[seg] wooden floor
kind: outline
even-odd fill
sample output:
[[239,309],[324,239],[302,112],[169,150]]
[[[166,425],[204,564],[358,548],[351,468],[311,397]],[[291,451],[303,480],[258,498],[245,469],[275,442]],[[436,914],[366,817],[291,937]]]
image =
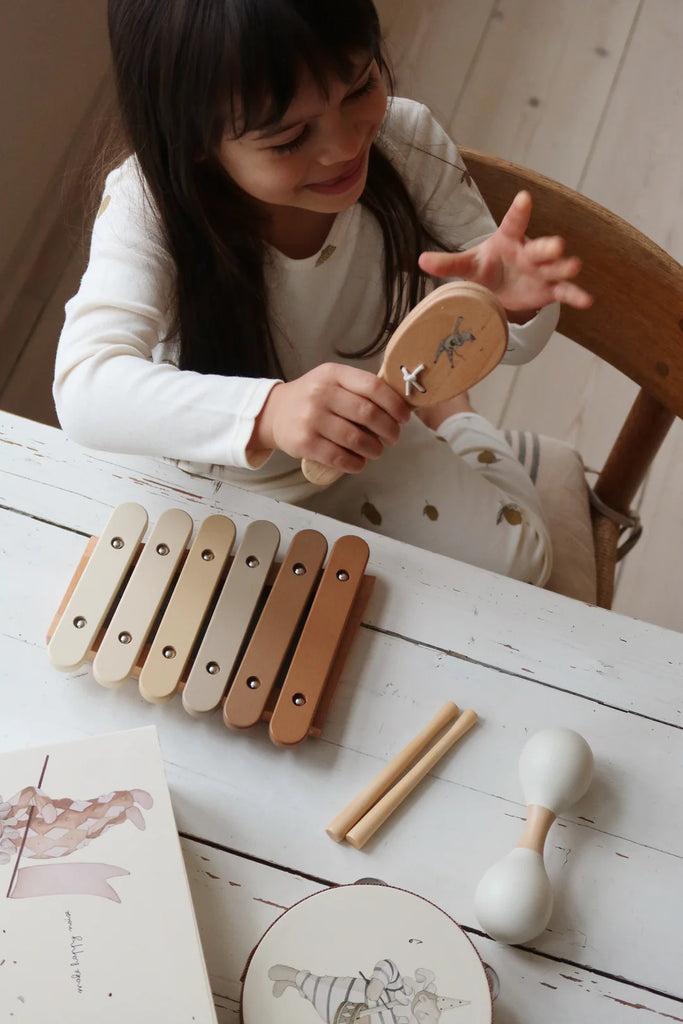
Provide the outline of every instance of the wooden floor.
[[[678,0],[464,0],[378,0],[397,76],[398,92],[426,102],[455,139],[472,148],[491,152],[531,167],[582,192],[624,217],[683,263],[683,134],[679,125],[682,100],[683,4]],[[571,442],[581,451],[588,466],[598,466],[609,448],[634,392],[631,383],[557,335],[542,355],[526,368],[501,368],[472,394],[478,408],[499,425],[539,431]],[[635,617],[683,631],[683,576],[678,567],[683,508],[683,426],[677,422],[651,474],[640,503],[645,535],[621,567],[614,608]],[[74,252],[65,254],[63,275],[0,398],[2,408],[45,422],[55,422],[50,395],[52,364],[64,303],[77,287],[82,259]]]

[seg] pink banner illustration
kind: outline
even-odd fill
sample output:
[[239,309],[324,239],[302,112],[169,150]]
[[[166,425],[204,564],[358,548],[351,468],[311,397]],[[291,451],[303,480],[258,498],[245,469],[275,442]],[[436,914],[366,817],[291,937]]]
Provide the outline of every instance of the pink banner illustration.
[[51,863],[51,864],[27,866],[19,869],[16,874],[16,883],[8,894],[9,898],[18,899],[67,894],[99,896],[120,903],[120,897],[113,887],[108,883],[108,879],[131,874],[128,870],[111,865],[100,863]]

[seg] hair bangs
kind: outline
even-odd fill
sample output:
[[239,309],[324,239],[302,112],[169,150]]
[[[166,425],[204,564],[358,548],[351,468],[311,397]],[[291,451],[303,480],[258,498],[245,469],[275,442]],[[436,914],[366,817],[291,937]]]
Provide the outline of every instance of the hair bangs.
[[358,56],[366,53],[383,67],[380,50],[381,33],[374,5],[367,0],[264,0],[241,0],[230,5],[230,25],[225,27],[230,56],[225,62],[225,94],[223,126],[235,137],[264,128],[281,120],[294,99],[303,74],[308,73],[324,96],[328,95],[330,81],[335,78],[349,83],[357,69]]

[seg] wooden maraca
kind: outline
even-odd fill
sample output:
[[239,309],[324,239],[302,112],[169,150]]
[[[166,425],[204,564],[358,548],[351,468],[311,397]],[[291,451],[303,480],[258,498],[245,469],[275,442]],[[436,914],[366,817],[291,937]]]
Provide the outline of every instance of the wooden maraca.
[[[499,362],[507,348],[508,324],[504,309],[495,295],[483,286],[469,282],[451,282],[438,287],[422,300],[403,320],[389,341],[378,376],[384,380],[413,407],[429,406],[461,394],[491,372]],[[302,472],[310,482],[322,486],[330,484],[343,475],[339,470],[313,460],[303,459]]]
[[553,893],[543,860],[543,847],[550,827],[557,816],[579,800],[589,788],[593,772],[593,754],[588,744],[578,733],[566,728],[548,728],[533,735],[523,748],[519,763],[519,775],[527,807],[527,823],[517,847],[484,874],[475,891],[475,912],[484,930],[494,939],[511,944],[523,943],[537,936],[546,928],[552,912]]

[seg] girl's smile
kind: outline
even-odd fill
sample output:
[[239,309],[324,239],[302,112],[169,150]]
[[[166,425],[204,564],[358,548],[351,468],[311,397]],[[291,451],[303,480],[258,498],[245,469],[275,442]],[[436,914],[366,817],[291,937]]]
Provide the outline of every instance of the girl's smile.
[[307,188],[324,195],[335,195],[342,194],[355,186],[362,177],[365,182],[365,176],[367,172],[367,165],[369,148],[362,151],[356,160],[352,162],[350,168],[334,178],[329,178],[319,182],[309,184]]

